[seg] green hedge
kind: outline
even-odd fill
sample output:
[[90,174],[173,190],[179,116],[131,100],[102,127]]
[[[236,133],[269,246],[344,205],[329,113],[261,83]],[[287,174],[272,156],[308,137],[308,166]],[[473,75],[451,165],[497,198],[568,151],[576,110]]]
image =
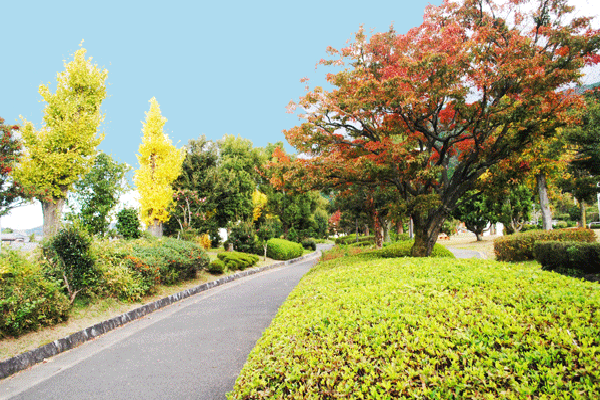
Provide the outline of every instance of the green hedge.
[[[352,234],[349,235],[341,237],[335,239],[335,244],[347,245],[350,244],[356,244],[357,240],[356,235]],[[372,234],[368,236],[359,236],[358,238],[358,242],[361,243],[371,243],[371,244],[375,242],[375,238]]]
[[[414,243],[414,240],[406,240],[398,242],[389,245],[380,250],[375,251],[378,255],[384,258],[409,257],[411,256],[411,249]],[[435,243],[432,252],[431,257],[442,257],[455,258],[453,254],[442,245]]]
[[222,260],[227,268],[231,270],[243,270],[249,268],[253,266],[259,261],[259,257],[257,255],[238,252],[232,251],[234,252],[228,252],[220,253],[216,256],[221,260]]
[[497,260],[504,261],[522,261],[534,259],[534,243],[544,241],[565,241],[596,242],[596,237],[592,229],[579,228],[577,229],[557,229],[548,231],[542,230],[535,230],[513,235],[506,236],[498,238],[494,241],[494,250]]
[[282,239],[274,238],[267,241],[267,256],[273,259],[278,260],[287,260],[295,258],[302,256],[303,252],[303,248],[301,244],[289,241]]
[[59,282],[48,280],[39,266],[31,263],[25,257],[17,252],[3,250],[0,256],[0,338],[11,336],[17,336],[29,331],[36,330],[41,326],[54,324],[67,319],[70,307],[70,303],[65,294],[62,293]]
[[535,259],[541,264],[543,268],[548,270],[563,269],[576,269],[589,274],[596,273],[600,273],[600,243],[566,242],[550,241],[539,242],[534,245],[534,251]]
[[216,259],[216,260],[211,261],[207,269],[208,272],[212,274],[221,274],[225,271],[226,267],[224,261],[220,259]]
[[366,260],[355,257],[335,259],[319,265],[306,275],[280,308],[278,314],[250,354],[228,399],[258,399],[523,399],[527,398],[600,399],[600,370],[598,366],[600,327],[600,291],[598,285],[557,274],[540,271],[539,267],[484,260],[425,259],[406,258]]

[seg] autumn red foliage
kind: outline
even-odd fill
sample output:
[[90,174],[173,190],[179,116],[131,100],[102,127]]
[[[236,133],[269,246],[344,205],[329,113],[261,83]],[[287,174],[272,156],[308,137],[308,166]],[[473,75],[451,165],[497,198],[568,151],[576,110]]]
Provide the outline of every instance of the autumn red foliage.
[[398,198],[404,200],[415,225],[415,244],[411,253],[416,256],[429,255],[445,220],[460,198],[489,167],[522,151],[524,147],[569,122],[568,110],[583,103],[581,96],[567,88],[581,78],[581,67],[599,62],[600,32],[591,28],[589,17],[568,18],[573,8],[559,0],[507,1],[468,0],[452,2],[446,0],[440,7],[426,7],[423,24],[401,35],[391,29],[368,37],[361,28],[354,42],[341,50],[328,49],[332,59],[320,61],[325,65],[344,65],[346,69],[326,77],[335,89],[328,92],[317,86],[296,103],[289,103],[290,112],[299,106],[306,111],[300,116],[307,121],[285,132],[287,141],[309,157],[299,160],[298,175],[315,186],[344,186],[351,182],[395,188]]

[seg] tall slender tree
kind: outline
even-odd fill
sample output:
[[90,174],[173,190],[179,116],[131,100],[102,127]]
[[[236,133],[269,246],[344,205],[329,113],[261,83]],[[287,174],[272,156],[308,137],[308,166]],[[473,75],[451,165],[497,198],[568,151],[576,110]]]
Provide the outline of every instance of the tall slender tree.
[[159,237],[163,235],[163,223],[169,219],[169,208],[172,204],[174,191],[171,184],[181,174],[181,168],[185,155],[183,149],[176,149],[163,129],[167,119],[161,115],[159,104],[154,97],[150,101],[150,109],[146,114],[146,121],[143,125],[143,134],[142,143],[139,147],[139,152],[137,156],[140,167],[135,173],[134,180],[137,190],[140,196],[140,212],[142,221],[153,235]]
[[44,236],[52,236],[57,232],[61,222],[63,208],[67,194],[75,181],[88,172],[93,163],[97,145],[102,141],[103,135],[97,132],[104,117],[99,108],[106,95],[106,80],[108,71],[98,67],[85,57],[86,49],[82,48],[75,52],[73,60],[65,64],[65,71],[58,74],[56,92],[52,93],[47,85],[40,85],[39,93],[47,104],[44,109],[43,125],[38,131],[32,123],[21,117],[23,121],[22,135],[25,149],[23,158],[19,166],[15,171],[15,179],[23,187],[30,192],[41,202],[44,220]]

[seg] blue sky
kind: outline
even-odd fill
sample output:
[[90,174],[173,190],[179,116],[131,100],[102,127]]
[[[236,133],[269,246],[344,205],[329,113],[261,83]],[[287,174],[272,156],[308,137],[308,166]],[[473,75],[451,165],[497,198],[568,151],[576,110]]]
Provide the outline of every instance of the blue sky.
[[[203,1],[197,2],[165,1],[113,1],[93,2],[71,1],[7,1],[2,6],[2,34],[0,38],[3,59],[0,63],[0,115],[9,123],[16,123],[20,114],[40,127],[44,105],[38,92],[40,83],[50,83],[53,91],[57,72],[64,70],[63,60],[69,61],[83,38],[85,47],[95,63],[108,69],[108,97],[101,106],[106,116],[102,129],[106,136],[99,148],[119,161],[138,167],[136,155],[142,136],[141,129],[150,98],[156,97],[167,120],[165,130],[176,145],[181,146],[203,134],[217,141],[226,133],[249,139],[257,146],[285,140],[282,131],[298,124],[298,117],[286,113],[285,107],[290,100],[296,100],[305,92],[301,77],[309,77],[311,85],[324,84],[328,67],[315,68],[315,64],[326,55],[326,46],[342,47],[363,24],[366,30],[386,31],[393,22],[396,31],[402,33],[421,23],[425,6],[430,3],[438,6],[442,0],[384,1],[309,1],[297,2],[269,1]],[[576,0],[589,9],[592,0]],[[2,225],[8,225],[24,217],[15,217]]]

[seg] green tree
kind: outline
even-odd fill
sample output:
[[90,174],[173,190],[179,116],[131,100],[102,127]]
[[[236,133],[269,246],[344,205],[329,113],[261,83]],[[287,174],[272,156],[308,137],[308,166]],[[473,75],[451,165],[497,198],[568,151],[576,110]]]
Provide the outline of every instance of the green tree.
[[180,235],[187,230],[199,233],[209,232],[213,245],[217,245],[220,239],[218,232],[219,227],[215,218],[215,212],[217,208],[218,196],[214,195],[215,182],[217,178],[218,147],[216,143],[207,139],[203,134],[196,140],[190,140],[185,147],[185,158],[183,162],[181,174],[172,184],[174,192],[174,206],[171,213],[172,217],[165,224],[165,235]]
[[482,240],[483,233],[488,224],[497,222],[497,214],[493,211],[489,209],[489,204],[486,200],[483,193],[476,191],[469,192],[459,200],[453,214],[455,218],[465,223],[465,226],[476,235],[477,242]]
[[143,134],[142,143],[139,147],[139,152],[137,156],[140,167],[135,173],[134,180],[137,190],[140,195],[141,219],[153,236],[161,237],[163,233],[163,223],[169,219],[169,210],[173,200],[173,192],[172,183],[181,174],[181,168],[185,155],[183,150],[176,149],[163,129],[167,119],[161,115],[159,104],[154,97],[150,101],[150,109],[146,114],[146,121],[143,125]]
[[253,212],[252,195],[259,185],[261,178],[256,169],[265,162],[263,149],[253,147],[252,141],[231,135],[225,135],[222,139],[218,141],[219,151],[219,157],[213,191],[215,210],[215,219],[220,227],[224,227],[231,223],[249,220],[252,216]]
[[65,64],[65,70],[57,75],[57,85],[56,92],[52,93],[47,85],[40,85],[39,93],[47,104],[44,109],[43,126],[38,130],[29,122],[23,118],[22,137],[26,151],[20,165],[15,171],[15,180],[42,203],[44,221],[44,236],[48,237],[57,233],[61,222],[62,211],[67,193],[79,178],[88,172],[93,163],[97,145],[102,141],[104,135],[98,135],[97,130],[104,117],[99,108],[106,95],[106,80],[108,71],[97,67],[90,59],[85,59],[86,50],[82,48],[75,52],[73,61]]
[[112,157],[101,152],[96,156],[93,167],[85,176],[74,184],[70,203],[71,203],[75,211],[67,215],[67,219],[80,221],[90,234],[103,236],[107,233],[111,218],[111,212],[118,203],[120,197],[129,187],[125,179],[125,174],[132,169],[128,164],[116,162]]
[[132,208],[126,208],[121,210],[117,214],[117,225],[116,223],[117,232],[126,239],[135,239],[141,237],[140,224],[138,217],[138,214],[136,210]]
[[600,180],[600,88],[585,94],[586,104],[577,114],[580,123],[565,130],[566,142],[573,155],[568,165],[565,177],[559,182],[562,190],[573,194],[580,206],[580,222],[582,226],[586,226],[586,203],[594,202],[599,191],[598,184]]

